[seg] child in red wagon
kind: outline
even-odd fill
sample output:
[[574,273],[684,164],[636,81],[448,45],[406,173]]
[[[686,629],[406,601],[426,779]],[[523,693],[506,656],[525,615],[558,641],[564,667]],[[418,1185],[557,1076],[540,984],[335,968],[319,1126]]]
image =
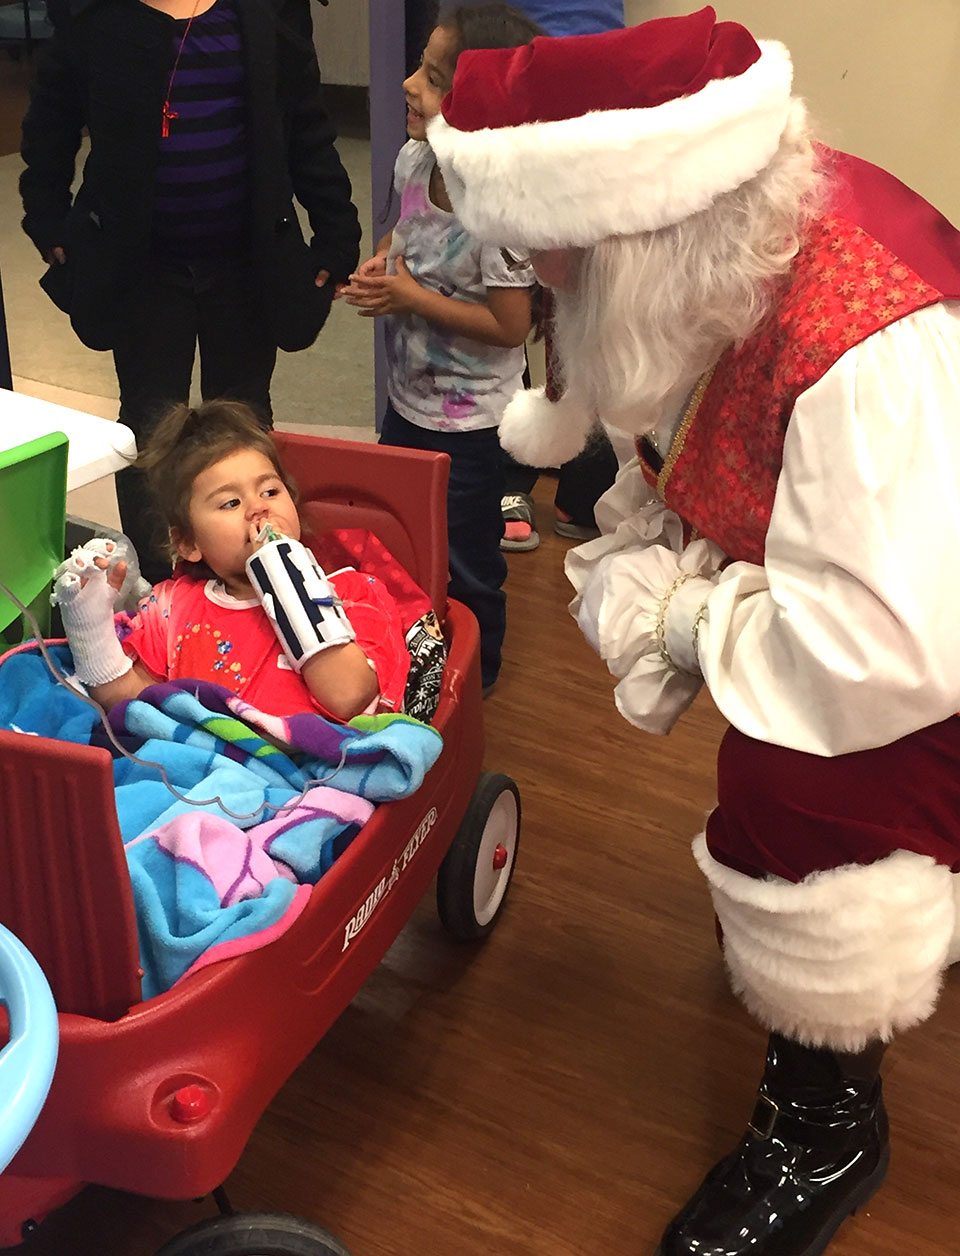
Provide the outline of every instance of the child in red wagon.
[[173,578],[156,585],[131,619],[114,621],[114,608],[127,568],[114,541],[95,540],[73,553],[57,572],[55,591],[78,678],[105,709],[134,696],[158,680],[186,678],[219,682],[265,713],[282,715],[311,711],[342,722],[364,712],[401,711],[410,661],[397,602],[377,576],[348,568],[326,575],[299,539],[301,528],[292,488],[272,439],[245,405],[215,400],[195,409],[180,404],[159,422],[139,460],[167,526],[172,554],[179,564]]

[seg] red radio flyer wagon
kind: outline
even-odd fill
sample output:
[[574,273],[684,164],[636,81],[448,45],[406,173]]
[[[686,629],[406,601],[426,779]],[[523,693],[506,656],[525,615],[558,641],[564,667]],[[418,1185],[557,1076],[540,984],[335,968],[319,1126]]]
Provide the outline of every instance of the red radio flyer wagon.
[[[21,1243],[44,1216],[90,1182],[175,1201],[218,1193],[268,1102],[354,996],[402,928],[436,874],[440,919],[456,938],[480,939],[496,924],[513,870],[521,822],[518,790],[509,776],[481,772],[484,747],[477,624],[469,610],[447,598],[446,455],[277,433],[281,456],[300,488],[300,513],[306,542],[333,527],[362,527],[376,535],[426,592],[441,619],[449,652],[435,725],[444,738],[443,752],[414,796],[382,805],[314,889],[308,906],[285,933],[265,947],[209,965],[154,999],[141,1001],[136,920],[115,805],[111,755],[102,749],[0,730],[0,786],[5,822],[0,848],[0,920],[32,950],[49,982],[59,1013],[60,1055],[48,1099],[30,1135],[0,1180],[0,1247]],[[345,1250],[330,1234],[296,1219],[256,1214],[204,1221],[163,1247],[161,1256],[343,1256]]]

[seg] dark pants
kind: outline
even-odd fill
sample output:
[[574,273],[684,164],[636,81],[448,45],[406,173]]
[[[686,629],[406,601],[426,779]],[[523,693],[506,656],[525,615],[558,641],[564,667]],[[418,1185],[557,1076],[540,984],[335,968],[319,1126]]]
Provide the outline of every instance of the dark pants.
[[507,575],[507,565],[499,545],[504,532],[499,500],[503,494],[502,453],[495,428],[458,432],[446,432],[422,428],[404,419],[388,402],[380,437],[381,444],[443,452],[450,456],[450,474],[447,503],[449,556],[449,595],[465,604],[475,615],[480,626],[482,682],[485,688],[497,679],[506,622],[506,596],[501,587]]
[[[226,397],[248,403],[268,427],[271,423],[270,383],[277,353],[273,334],[267,329],[259,293],[249,278],[249,266],[245,261],[233,260],[192,264],[152,263],[137,288],[122,342],[113,350],[120,391],[120,421],[132,428],[141,449],[158,417],[173,404],[188,401],[195,354],[199,343],[202,399]],[[116,485],[122,528],[136,547],[144,577],[153,583],[170,575],[170,564],[161,556],[166,530],[149,505],[143,473],[130,467],[117,474]]]
[[[554,504],[575,523],[584,527],[595,527],[594,508],[597,500],[614,482],[618,468],[618,461],[610,441],[599,428],[592,435],[586,448],[577,457],[560,466]],[[505,485],[505,493],[532,493],[541,469],[521,464],[503,450]]]
[[[586,447],[577,456],[560,467],[554,505],[574,523],[583,527],[595,527],[594,508],[598,499],[614,482],[619,466],[616,454],[603,429],[598,426],[594,430]],[[504,492],[508,494],[531,494],[540,474],[540,468],[519,463],[504,449],[502,454],[505,485]],[[522,376],[523,388],[528,389],[532,386],[528,362]]]

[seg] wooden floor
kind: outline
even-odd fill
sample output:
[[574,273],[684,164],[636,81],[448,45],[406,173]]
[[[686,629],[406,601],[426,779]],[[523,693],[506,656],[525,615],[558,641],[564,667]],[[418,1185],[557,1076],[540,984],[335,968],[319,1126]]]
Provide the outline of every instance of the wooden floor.
[[[236,1207],[294,1212],[331,1228],[357,1256],[651,1256],[662,1227],[709,1166],[739,1136],[750,1109],[765,1038],[729,995],[716,946],[708,897],[688,848],[712,799],[713,754],[723,727],[715,709],[702,697],[667,740],[633,731],[613,710],[609,680],[564,609],[568,594],[561,563],[568,545],[550,533],[549,479],[536,489],[545,541],[535,553],[510,556],[508,636],[501,684],[485,705],[489,768],[506,771],[519,782],[524,806],[522,846],[514,884],[498,930],[481,947],[459,947],[444,939],[430,900],[424,903],[366,987],[270,1105],[226,1187]],[[955,1210],[960,1172],[960,1103],[954,1063],[960,1053],[960,981],[951,974],[937,1017],[891,1052],[887,1074],[895,1153],[887,1185],[871,1206],[843,1227],[830,1256],[939,1256],[960,1251]],[[50,1219],[30,1252],[50,1256],[149,1256],[178,1229],[215,1212],[212,1203],[168,1204],[91,1188]]]

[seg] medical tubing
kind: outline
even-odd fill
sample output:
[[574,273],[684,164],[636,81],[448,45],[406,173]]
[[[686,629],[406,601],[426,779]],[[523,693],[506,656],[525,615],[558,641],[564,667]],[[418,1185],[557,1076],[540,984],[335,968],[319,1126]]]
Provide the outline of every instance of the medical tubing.
[[96,710],[109,740],[121,755],[137,765],[157,770],[165,787],[179,801],[193,807],[217,806],[232,820],[252,820],[268,810],[278,815],[298,808],[312,787],[326,784],[336,776],[346,763],[346,743],[341,749],[340,761],[329,775],[322,778],[311,778],[305,784],[298,797],[289,803],[278,806],[264,802],[251,813],[238,813],[231,810],[219,794],[209,799],[196,799],[180,793],[171,783],[163,764],[137,757],[121,745],[111,727],[106,712],[90,695],[81,692],[62,674],[51,655],[42,637],[42,629],[30,610],[0,580],[0,594],[9,599],[26,618],[36,638],[36,643],[44,660],[56,682]]

